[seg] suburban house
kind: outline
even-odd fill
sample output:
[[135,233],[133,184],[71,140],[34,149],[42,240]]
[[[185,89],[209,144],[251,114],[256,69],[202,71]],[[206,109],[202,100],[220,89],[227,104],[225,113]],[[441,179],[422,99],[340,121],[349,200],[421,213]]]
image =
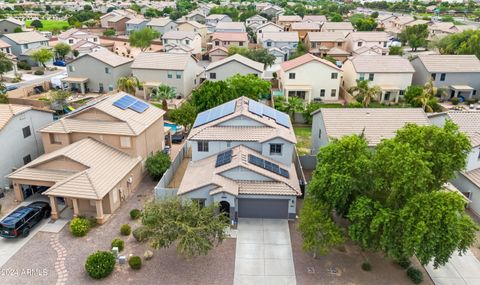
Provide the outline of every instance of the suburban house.
[[321,28],[321,24],[314,22],[294,22],[296,23],[292,23],[288,31],[297,32],[300,40],[303,40],[309,32],[320,32]]
[[199,85],[200,81],[198,77],[203,70],[198,64],[196,59],[191,55],[187,53],[168,53],[144,52],[137,56],[131,66],[131,70],[134,76],[144,83],[144,89],[160,86],[162,84],[164,84],[175,88],[178,97],[184,97],[189,96],[193,89]]
[[299,40],[298,33],[296,32],[265,32],[260,35],[259,42],[257,42],[270,51],[274,48],[277,48],[285,53],[284,60],[287,60],[288,56],[297,48]]
[[351,22],[325,22],[322,26],[321,32],[340,32],[344,34],[345,35],[349,33],[354,31],[354,28]]
[[29,64],[35,66],[39,63],[32,59],[30,55],[34,52],[43,49],[52,49],[49,46],[49,41],[46,37],[35,31],[31,32],[22,32],[18,33],[6,34],[2,35],[1,40],[5,42],[11,46],[11,53],[16,56],[19,61],[24,60]]
[[131,19],[127,16],[119,15],[112,17],[107,20],[107,28],[115,30],[118,34],[125,34],[126,30],[126,23]]
[[254,30],[256,34],[257,43],[258,43],[261,37],[261,34],[267,32],[282,32],[284,31],[282,26],[280,26],[271,22],[267,22],[267,23],[260,25],[254,29]]
[[203,13],[197,10],[194,10],[185,16],[185,19],[188,21],[194,21],[200,23],[205,24],[206,20],[206,15]]
[[22,189],[33,188],[30,192],[45,191],[41,194],[49,197],[52,210],[52,218],[57,219],[60,215],[60,206],[67,206],[73,209],[74,216],[94,216],[98,223],[104,223],[138,187],[144,174],[144,163],[147,157],[163,149],[164,143],[164,132],[163,119],[164,111],[125,93],[121,92],[114,95],[99,97],[85,107],[77,110],[45,127],[41,131],[45,154],[7,176],[12,180],[17,200],[22,201],[26,198]]
[[448,98],[459,97],[466,99],[474,97],[478,98],[478,94],[480,91],[480,60],[474,55],[420,55],[410,61],[415,70],[412,82],[416,85],[423,85],[432,80],[435,87],[448,89]]
[[261,78],[263,77],[264,69],[264,64],[259,62],[254,61],[239,54],[235,54],[228,57],[211,63],[206,67],[205,72],[206,79],[211,81],[215,81],[224,80],[237,74],[246,75],[253,74]]
[[210,14],[212,15],[208,15],[205,19],[205,23],[207,26],[216,27],[216,25],[220,22],[232,22],[232,20],[230,16],[222,14]]
[[10,183],[5,177],[15,169],[27,164],[34,159],[43,154],[43,147],[41,138],[38,134],[37,131],[53,121],[53,114],[48,111],[40,109],[36,109],[30,106],[9,104],[0,104],[0,139],[2,142],[2,147],[5,151],[2,152],[2,158],[0,161],[0,188],[10,188]]
[[357,81],[367,80],[370,87],[375,86],[380,87],[382,92],[378,100],[381,102],[387,101],[392,102],[398,102],[400,97],[403,97],[405,91],[412,83],[412,78],[415,71],[409,60],[400,56],[363,55],[360,55],[349,58],[342,66],[343,74],[343,86],[346,90],[357,85]]
[[393,36],[396,36],[404,30],[408,24],[415,21],[415,18],[409,15],[403,15],[401,16],[396,16],[390,17],[382,22],[385,33],[386,32]]
[[88,41],[93,43],[100,44],[100,40],[98,35],[90,33],[90,32],[73,28],[63,32],[57,36],[59,42],[63,42],[69,44],[71,47],[81,41]]
[[177,29],[177,24],[168,17],[164,17],[160,18],[154,18],[149,21],[146,25],[148,27],[155,30],[159,33],[161,38],[166,32],[172,31],[176,31]]
[[354,52],[359,49],[363,49],[367,48],[374,49],[378,53],[382,55],[388,55],[389,49],[387,46],[388,38],[388,34],[385,32],[351,32],[346,36],[347,44],[347,51]]
[[167,51],[172,48],[179,46],[184,46],[188,48],[194,54],[200,54],[202,51],[202,39],[199,33],[195,32],[181,31],[168,31],[162,35],[162,42],[165,50]]
[[259,4],[256,4],[256,10],[260,12],[260,14],[264,14],[272,17],[272,19],[277,19],[279,15],[281,15],[284,11],[284,9],[283,8],[276,5],[272,5],[272,4],[267,3],[264,5],[259,6]]
[[408,123],[414,123],[418,125],[429,125],[430,122],[422,108],[322,108],[313,112],[312,131],[312,155],[317,154],[321,148],[329,144],[331,140],[340,138],[351,135],[363,135],[370,147],[374,147],[384,139],[389,139],[394,137],[397,130],[402,128]]
[[245,22],[219,22],[215,27],[215,32],[220,32],[239,33],[246,32]]
[[136,31],[138,31],[142,29],[147,27],[147,22],[148,24],[149,20],[142,17],[136,17],[129,19],[126,23],[126,34],[129,35],[133,32]]
[[300,16],[296,15],[279,15],[277,19],[277,24],[283,27],[284,27],[285,32],[286,30],[287,32],[292,24],[298,22],[302,22],[302,18]]
[[118,19],[122,19],[119,17],[126,17],[130,19],[136,17],[136,12],[130,9],[116,9],[114,10],[101,16],[100,19],[100,23],[102,28],[112,28],[111,23],[115,23]]
[[257,27],[267,23],[268,21],[269,20],[259,15],[255,15],[245,20],[246,26],[252,28],[252,29],[256,29]]
[[304,15],[303,20],[303,22],[310,22],[317,23],[321,25],[323,25],[323,23],[327,22],[327,20],[326,16],[322,15]]
[[192,149],[192,156],[178,190],[177,195],[197,201],[203,205],[219,204],[219,210],[227,214],[232,221],[238,218],[253,218],[296,219],[296,197],[301,195],[300,185],[294,162],[294,157],[296,140],[289,116],[265,105],[245,97],[241,97],[217,107],[203,112],[198,115],[188,138],[188,142]]
[[345,35],[341,32],[309,32],[305,38],[305,43],[310,53],[317,56],[323,57],[327,56],[331,56],[337,60],[342,62],[346,60],[350,53],[346,51],[346,42]]
[[67,63],[67,69],[68,77],[62,79],[62,81],[69,84],[69,89],[82,93],[91,92],[101,93],[113,91],[116,87],[116,82],[120,77],[129,76],[131,73],[130,66],[132,63],[133,59],[120,56],[105,49],[100,49],[98,51],[82,55]]
[[207,54],[208,56],[210,61],[213,62],[224,59],[224,58],[228,57],[228,49],[224,47],[215,47],[208,51]]
[[14,57],[11,52],[11,45],[0,39],[0,52],[1,52],[7,55],[7,56]]
[[279,84],[279,88],[287,99],[292,96],[301,98],[307,103],[314,101],[337,101],[339,97],[339,90],[342,79],[342,70],[332,63],[326,60],[317,57],[308,53],[304,55],[282,63],[279,70],[277,71]]
[[207,26],[198,22],[194,21],[187,21],[182,23],[178,24],[177,29],[178,31],[189,32],[193,32],[197,33],[201,36],[202,42],[202,47],[206,47],[207,41],[207,35],[208,31]]
[[0,19],[0,35],[12,33],[14,33],[16,29],[20,28],[20,29],[24,30],[25,28],[25,23],[14,18],[8,18],[4,19]]
[[212,48],[219,47],[223,47],[228,49],[231,46],[248,47],[249,39],[248,40],[248,35],[245,31],[245,33],[232,33],[217,32],[213,33],[211,41],[212,41]]

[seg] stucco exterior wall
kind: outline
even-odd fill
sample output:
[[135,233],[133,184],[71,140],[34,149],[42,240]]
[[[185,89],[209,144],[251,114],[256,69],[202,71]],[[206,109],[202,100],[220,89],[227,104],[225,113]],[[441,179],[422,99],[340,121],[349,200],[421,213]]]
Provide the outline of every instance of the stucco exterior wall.
[[[254,74],[261,78],[263,73],[236,61],[231,61],[224,64],[208,70],[206,72],[206,79],[212,81],[216,81],[225,80],[237,74],[243,75]],[[216,78],[212,79],[211,76],[212,73],[214,73]]]
[[311,151],[313,155],[316,155],[321,147],[326,146],[328,143],[328,139],[326,135],[325,124],[324,126],[323,118],[321,113],[317,113],[313,116],[312,127],[312,149]]

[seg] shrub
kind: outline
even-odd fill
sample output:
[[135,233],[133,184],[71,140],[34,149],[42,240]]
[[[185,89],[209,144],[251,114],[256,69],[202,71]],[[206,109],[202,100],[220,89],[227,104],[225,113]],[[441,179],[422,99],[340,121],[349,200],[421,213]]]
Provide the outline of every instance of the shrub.
[[115,256],[111,252],[101,251],[97,251],[89,256],[85,264],[85,269],[90,277],[95,279],[99,279],[104,278],[111,274],[114,268],[115,264]]
[[371,264],[368,262],[363,262],[361,266],[362,270],[367,271],[371,271]]
[[423,276],[422,272],[414,267],[409,267],[406,272],[408,277],[410,278],[412,282],[416,284],[420,284],[423,280]]
[[86,235],[88,232],[90,228],[90,222],[86,219],[81,217],[77,217],[73,219],[72,219],[70,223],[70,230],[74,236],[78,237],[82,237]]
[[129,258],[128,262],[131,268],[135,270],[139,270],[141,268],[142,264],[141,258],[138,256],[133,256]]
[[17,63],[17,67],[20,69],[26,70],[30,70],[33,68],[25,61],[18,61]]
[[116,247],[118,248],[119,252],[123,250],[124,248],[124,241],[122,239],[116,238],[112,240],[111,244],[111,248]]
[[397,261],[397,262],[401,267],[405,269],[409,268],[409,267],[411,264],[410,260],[407,258],[403,258]]
[[141,211],[138,209],[134,209],[130,211],[130,216],[132,220],[136,220],[136,219],[140,218],[141,214]]
[[148,172],[152,178],[156,180],[160,180],[162,177],[165,171],[170,167],[171,161],[170,156],[167,154],[163,152],[160,151],[155,154],[148,157],[146,161],[145,166]]
[[457,97],[455,97],[451,99],[452,104],[454,105],[458,105],[460,103],[460,99]]
[[466,99],[466,103],[470,105],[470,104],[474,104],[478,102],[478,99],[470,98],[468,99]]
[[36,70],[34,73],[34,75],[44,75],[44,71],[42,70]]
[[131,229],[130,225],[126,224],[125,224],[123,225],[122,225],[120,229],[120,233],[125,236],[126,236],[130,235],[131,231]]
[[140,227],[136,229],[135,228],[132,233],[134,237],[138,242],[142,242],[146,240],[148,237],[148,229],[145,227]]

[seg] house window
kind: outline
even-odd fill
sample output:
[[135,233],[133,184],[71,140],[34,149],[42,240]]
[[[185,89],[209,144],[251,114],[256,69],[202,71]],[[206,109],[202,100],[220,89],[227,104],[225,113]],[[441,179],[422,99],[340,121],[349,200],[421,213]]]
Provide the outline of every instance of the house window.
[[359,75],[359,79],[360,81],[365,80],[365,74],[364,73],[360,73]]
[[404,94],[404,90],[399,90],[399,96],[403,96]]
[[49,136],[51,145],[52,144],[61,144],[61,140],[59,134],[54,133],[50,133]]
[[93,38],[93,42],[97,42],[98,39],[97,38]]
[[270,155],[281,155],[282,153],[282,144],[270,144]]
[[383,45],[383,47],[387,47],[387,42],[384,42]]
[[431,76],[432,80],[435,81],[436,79],[436,73],[432,73]]
[[192,202],[197,203],[200,208],[204,208],[205,207],[205,203],[206,199],[192,199]]
[[30,126],[26,126],[28,127],[25,127],[22,129],[24,138],[28,138],[27,137],[31,136],[31,131]]
[[211,79],[216,79],[216,73],[210,72],[212,73],[209,73],[210,80]]
[[446,74],[445,73],[441,73],[440,77],[440,81],[445,81],[446,78]]
[[324,97],[325,95],[325,89],[321,89],[320,92],[320,97]]
[[31,157],[32,156],[28,155],[24,157],[23,158],[24,165],[25,165],[31,162]]
[[74,42],[74,40],[73,39],[69,39],[69,44],[73,44]]
[[370,73],[369,76],[368,80],[371,81],[375,80],[374,79],[374,73]]
[[271,42],[267,42],[267,47],[271,47],[272,43]]
[[219,41],[215,41],[215,46],[219,46],[220,44],[220,42]]
[[239,46],[243,46],[243,42],[239,42]]
[[321,128],[320,130],[319,128],[319,136],[317,137],[321,138],[322,132]]
[[331,97],[335,97],[336,95],[336,89],[331,89]]
[[176,79],[181,79],[182,77],[182,72],[181,71],[177,71],[176,74]]
[[472,96],[475,96],[477,94],[477,90],[473,90],[472,92]]
[[189,45],[191,43],[189,42],[191,41],[187,40],[185,41],[186,45]]
[[331,73],[331,79],[337,79],[338,77],[338,73]]
[[167,77],[170,79],[173,78],[173,72],[172,71],[168,71],[167,73]]
[[121,137],[120,138],[120,147],[123,148],[131,148],[131,139],[132,138],[123,136]]
[[289,73],[289,79],[295,79],[295,73]]
[[209,146],[208,141],[198,141],[197,144],[197,151],[200,152],[208,152],[209,150]]
[[109,85],[108,87],[109,91],[113,91],[114,89],[113,85]]
[[340,43],[339,41],[337,44],[338,47],[341,47],[342,45],[341,41]]
[[28,49],[28,44],[24,44],[23,47],[24,49]]
[[111,69],[109,67],[105,67],[105,72],[106,74],[110,74],[111,73]]
[[74,66],[73,65],[69,65],[68,67],[68,71],[70,72],[74,72],[75,70]]
[[359,47],[363,46],[362,45],[362,42],[358,42],[357,45]]

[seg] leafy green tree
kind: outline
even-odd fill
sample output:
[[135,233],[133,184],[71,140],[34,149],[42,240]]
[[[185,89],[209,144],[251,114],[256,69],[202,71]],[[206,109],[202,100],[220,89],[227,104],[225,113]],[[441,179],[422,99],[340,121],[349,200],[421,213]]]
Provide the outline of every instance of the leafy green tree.
[[125,76],[127,77],[122,77],[118,78],[116,83],[118,91],[122,91],[130,94],[135,95],[137,89],[142,85],[138,78],[134,76]]
[[54,50],[57,55],[62,59],[64,59],[71,51],[71,47],[67,44],[62,42],[60,43],[59,43],[54,46]]
[[436,89],[433,84],[433,83],[432,79],[430,81],[426,83],[423,89],[421,94],[416,97],[415,96],[415,101],[417,101],[421,105],[425,112],[433,112],[433,109],[430,103],[434,97],[435,93],[436,93]]
[[368,17],[370,18],[362,18],[357,20],[354,24],[355,27],[357,31],[373,31],[376,29],[377,25],[375,19]]
[[188,101],[184,103],[178,108],[169,111],[168,115],[171,120],[176,123],[183,126],[186,130],[190,129],[190,128],[193,124],[195,121],[197,115],[197,111],[194,105],[189,101]]
[[23,32],[23,31],[21,27],[17,27],[14,29],[14,33],[18,33]]
[[271,94],[271,83],[260,78],[252,74],[244,75],[237,74],[227,79],[226,81],[229,87],[229,92],[236,98],[243,96],[245,96],[258,101],[262,96]]
[[53,59],[54,55],[52,51],[49,49],[43,48],[32,53],[31,56],[34,60],[41,64],[44,68],[46,67],[45,63]]
[[65,102],[67,98],[68,98],[72,95],[70,91],[64,90],[56,90],[51,92],[51,102]]
[[301,40],[298,44],[297,48],[294,50],[296,51],[291,54],[290,53],[289,60],[290,60],[294,59],[303,55],[307,53],[308,53],[308,48]]
[[37,20],[33,20],[30,24],[30,26],[36,29],[41,29],[43,28],[43,24],[40,20],[36,19]]
[[416,51],[418,47],[426,47],[427,45],[427,40],[429,33],[427,24],[418,24],[420,25],[408,26],[399,34],[399,36],[400,40],[404,43],[406,43],[411,47],[412,51]]
[[174,99],[176,96],[176,90],[172,87],[168,85],[162,84],[161,85],[153,89],[150,95],[151,98],[158,101],[162,101],[162,108],[166,111],[168,110],[168,106],[167,101],[168,100]]
[[7,88],[4,82],[0,82],[0,104],[7,104],[9,103],[8,98],[7,92]]
[[132,47],[136,47],[140,48],[142,52],[148,49],[154,40],[159,38],[160,36],[159,32],[153,29],[149,28],[144,28],[138,31],[134,31],[130,34],[129,38],[129,42]]
[[148,157],[145,163],[145,167],[150,176],[155,180],[160,180],[165,172],[169,168],[171,164],[171,160],[169,155],[160,151],[155,154]]
[[421,95],[423,91],[423,87],[418,85],[411,85],[407,87],[407,88],[404,95],[404,98],[406,102],[413,105],[413,106],[417,107],[415,99]]
[[355,97],[363,99],[362,100],[362,104],[363,102],[364,107],[368,107],[371,102],[378,98],[378,97],[381,93],[381,89],[377,86],[369,87],[368,81],[366,80],[358,80],[357,82],[357,86],[352,87],[347,91],[350,93]]
[[247,48],[244,47],[230,46],[228,50],[228,55],[239,54],[248,58],[255,61],[259,62],[264,63],[265,66],[270,66],[274,64],[276,59],[274,55],[270,54],[266,49],[262,48],[251,50]]
[[303,116],[306,124],[307,124],[311,125],[312,123],[313,118],[312,113],[322,107],[322,103],[318,102],[311,102],[305,106],[305,111],[304,109]]
[[475,54],[480,59],[480,49],[478,48],[480,45],[480,30],[467,30],[460,33],[457,33],[444,37],[437,42],[436,44],[441,54],[455,54],[460,55],[471,54]]
[[296,112],[299,112],[304,110],[304,100],[298,97],[292,96],[288,97],[288,101],[285,96],[279,96],[275,97],[275,109],[276,109],[282,112],[286,113],[293,119]]
[[376,19],[378,18],[379,14],[377,11],[374,11],[370,16],[371,18]]
[[205,255],[224,240],[226,239],[225,228],[229,226],[229,220],[227,216],[223,214],[218,214],[218,207],[214,204],[204,207],[195,202],[186,199],[182,200],[178,197],[164,200],[155,200],[146,204],[142,216],[142,224],[147,228],[148,236],[148,240],[154,249],[165,248],[175,244],[178,253],[188,258]]
[[104,37],[105,36],[108,37],[112,37],[116,35],[116,30],[111,28],[108,29],[103,32]]
[[222,104],[231,100],[235,99],[233,95],[228,91],[228,84],[224,81],[205,81],[201,86],[193,91],[191,97],[191,101],[196,108],[198,112],[202,112]]
[[343,18],[340,14],[336,13],[332,13],[330,16],[330,21],[333,22],[342,22],[343,20]]
[[401,46],[390,46],[389,49],[389,55],[397,55],[402,56],[404,54],[403,49]]
[[12,60],[8,58],[6,54],[2,52],[0,52],[0,80],[4,81],[3,80],[3,74],[13,69],[13,64]]

